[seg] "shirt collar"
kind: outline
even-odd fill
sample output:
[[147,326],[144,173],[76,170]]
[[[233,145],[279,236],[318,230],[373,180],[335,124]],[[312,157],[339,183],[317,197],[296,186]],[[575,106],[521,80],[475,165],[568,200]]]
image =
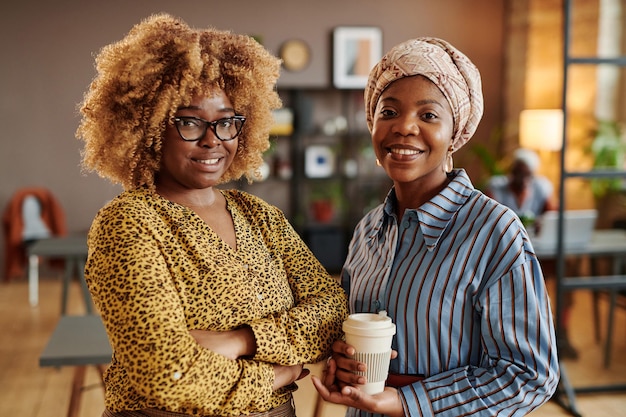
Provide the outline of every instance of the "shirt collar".
[[[417,209],[409,210],[417,216],[428,250],[433,250],[436,246],[447,226],[462,206],[469,198],[475,189],[464,169],[455,169],[449,176],[451,180],[447,186],[437,195]],[[383,207],[383,215],[381,219],[380,233],[383,231],[394,215],[397,202],[395,191],[392,187],[386,198]]]

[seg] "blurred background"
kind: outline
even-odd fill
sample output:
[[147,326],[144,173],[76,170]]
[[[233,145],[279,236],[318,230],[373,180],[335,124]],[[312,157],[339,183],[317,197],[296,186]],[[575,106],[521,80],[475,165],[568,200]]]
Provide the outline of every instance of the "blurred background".
[[[445,38],[471,58],[482,73],[485,114],[475,137],[455,155],[455,166],[465,168],[479,189],[491,175],[502,173],[513,150],[522,145],[535,149],[541,157],[541,172],[559,189],[562,156],[568,170],[585,170],[597,167],[624,169],[625,69],[609,65],[574,65],[564,68],[563,0],[384,0],[319,0],[315,2],[272,0],[240,0],[233,2],[202,0],[113,0],[94,2],[75,0],[24,0],[0,4],[0,178],[0,208],[6,208],[17,191],[25,187],[43,187],[53,193],[65,215],[67,233],[85,233],[98,209],[121,191],[120,187],[80,169],[81,142],[74,137],[79,121],[77,107],[95,73],[94,56],[103,46],[122,38],[134,24],[153,13],[167,12],[180,17],[194,27],[212,26],[251,35],[286,62],[277,87],[286,108],[275,115],[277,122],[266,157],[265,180],[253,183],[226,184],[249,191],[282,208],[331,273],[340,269],[352,228],[364,212],[381,202],[390,185],[374,161],[363,112],[363,91],[359,84],[341,82],[335,53],[342,39],[337,29],[365,29],[364,40],[379,46],[383,53],[402,41],[423,35]],[[575,56],[625,56],[626,8],[623,0],[572,0],[570,52]],[[573,179],[565,184],[563,205],[570,209],[596,208],[600,212],[597,227],[611,227],[626,217],[622,180]],[[558,110],[563,108],[565,74],[569,80],[567,92],[567,155],[561,155],[561,136],[553,141],[544,121],[544,129],[522,139],[522,113],[526,110]],[[7,262],[2,234],[0,266]],[[10,296],[1,302],[28,303]],[[26,275],[14,277],[18,283],[25,283]],[[5,303],[3,311],[13,311]]]

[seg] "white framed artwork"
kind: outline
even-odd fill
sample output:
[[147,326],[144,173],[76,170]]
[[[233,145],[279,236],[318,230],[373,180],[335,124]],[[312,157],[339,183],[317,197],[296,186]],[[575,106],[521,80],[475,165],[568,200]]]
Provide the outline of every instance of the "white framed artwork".
[[366,87],[367,79],[370,71],[373,67],[382,57],[382,30],[377,27],[338,27],[333,30],[333,83],[336,88],[341,89],[361,89]]

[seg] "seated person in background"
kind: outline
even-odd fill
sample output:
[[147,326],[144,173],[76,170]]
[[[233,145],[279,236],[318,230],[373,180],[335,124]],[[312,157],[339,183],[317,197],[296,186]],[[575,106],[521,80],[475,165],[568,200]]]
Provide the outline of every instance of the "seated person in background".
[[540,164],[539,156],[531,149],[520,148],[515,151],[508,175],[500,175],[492,177],[489,181],[485,194],[514,210],[525,225],[533,224],[535,219],[548,210],[556,210],[557,206],[553,198],[553,186],[547,178],[536,174]]

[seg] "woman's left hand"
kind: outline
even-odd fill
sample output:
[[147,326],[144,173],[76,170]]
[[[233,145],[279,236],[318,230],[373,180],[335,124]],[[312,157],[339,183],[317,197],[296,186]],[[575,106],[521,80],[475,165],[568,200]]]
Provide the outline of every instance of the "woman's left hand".
[[404,413],[401,400],[396,389],[388,387],[381,393],[373,395],[367,394],[356,387],[347,385],[340,388],[336,385],[335,381],[336,364],[334,360],[330,359],[324,372],[323,381],[313,375],[311,377],[313,383],[320,396],[326,401],[360,409],[372,413],[384,414],[393,417],[403,417]]

